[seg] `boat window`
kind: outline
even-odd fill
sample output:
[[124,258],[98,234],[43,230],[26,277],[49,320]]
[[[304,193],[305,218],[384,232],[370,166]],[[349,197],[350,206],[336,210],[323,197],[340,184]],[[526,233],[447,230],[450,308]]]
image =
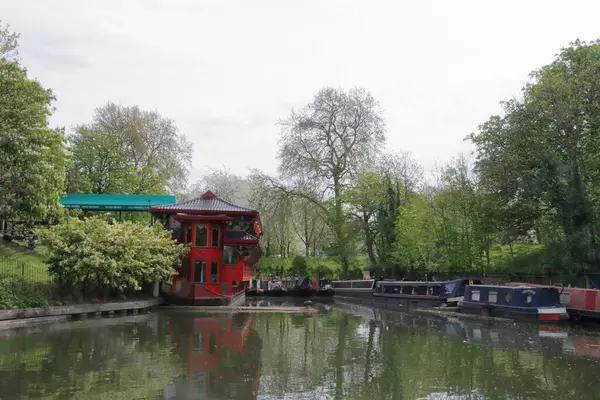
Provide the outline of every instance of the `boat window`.
[[201,260],[195,260],[194,263],[194,282],[199,283],[205,283],[205,272],[206,262]]
[[496,303],[497,301],[498,293],[493,291],[490,291],[488,295],[488,302],[492,303]]
[[432,295],[437,296],[439,295],[441,291],[441,287],[439,286],[436,286],[432,287]]
[[400,289],[398,286],[386,285],[384,287],[384,293],[400,294]]
[[471,300],[474,301],[480,301],[480,291],[478,290],[471,292]]
[[206,247],[207,245],[208,235],[208,231],[206,226],[204,225],[196,225],[196,229],[195,246],[198,247]]
[[568,305],[570,301],[570,293],[563,293],[561,294],[560,295],[560,301],[562,305]]
[[213,227],[212,230],[211,245],[213,248],[217,248],[219,247],[219,243],[220,229],[219,227]]
[[449,295],[453,293],[456,287],[457,283],[455,282],[449,282],[451,283],[446,283],[444,286],[444,293],[447,295]]
[[368,289],[372,287],[372,281],[370,280],[366,280],[362,281],[356,281],[351,283],[351,287],[354,288],[364,288]]
[[428,290],[427,286],[419,286],[415,288],[415,294],[418,295],[426,295],[428,291]]
[[223,249],[223,263],[227,265],[234,265],[238,263],[238,255],[237,248],[234,246],[224,246]]
[[413,294],[413,287],[411,286],[404,286],[402,289],[402,293],[405,294]]
[[533,296],[531,294],[527,294],[526,300],[526,304],[527,302],[528,304],[532,302]]

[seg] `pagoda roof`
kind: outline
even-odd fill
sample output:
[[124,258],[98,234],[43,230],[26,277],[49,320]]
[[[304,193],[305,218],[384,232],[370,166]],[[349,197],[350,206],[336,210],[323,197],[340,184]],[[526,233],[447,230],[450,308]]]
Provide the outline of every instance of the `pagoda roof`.
[[201,196],[201,197],[173,204],[167,204],[151,208],[149,212],[182,213],[220,214],[232,214],[253,215],[257,215],[258,211],[248,208],[236,205],[227,200],[219,197],[209,190]]

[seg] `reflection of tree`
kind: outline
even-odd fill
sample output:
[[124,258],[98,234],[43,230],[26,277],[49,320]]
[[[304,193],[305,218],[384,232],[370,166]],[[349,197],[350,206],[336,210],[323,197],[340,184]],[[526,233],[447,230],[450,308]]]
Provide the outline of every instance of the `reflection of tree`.
[[73,329],[53,332],[13,336],[0,340],[0,391],[2,395],[19,393],[21,397],[63,399],[126,399],[151,397],[178,372],[176,360],[171,355],[169,346],[166,342],[166,334],[155,330],[157,315],[147,315],[130,324],[109,325],[118,320],[88,321],[73,324]]

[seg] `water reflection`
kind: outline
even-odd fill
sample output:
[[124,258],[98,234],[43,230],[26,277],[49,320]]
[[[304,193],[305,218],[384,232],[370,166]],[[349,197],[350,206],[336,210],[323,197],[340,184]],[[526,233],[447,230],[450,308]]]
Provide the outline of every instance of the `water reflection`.
[[501,324],[409,313],[393,313],[360,306],[338,303],[319,305],[320,313],[311,315],[262,313],[242,314],[203,314],[171,311],[133,317],[84,321],[25,330],[0,332],[0,399],[40,398],[45,399],[349,399],[494,399],[596,398],[600,385],[597,375],[600,365],[600,341],[592,333],[558,330],[550,326]]

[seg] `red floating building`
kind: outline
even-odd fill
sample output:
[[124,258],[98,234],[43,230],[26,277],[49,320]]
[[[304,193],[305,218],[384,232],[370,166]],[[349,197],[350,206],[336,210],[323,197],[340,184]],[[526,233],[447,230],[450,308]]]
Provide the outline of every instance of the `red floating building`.
[[173,238],[182,243],[190,243],[191,249],[184,258],[178,274],[174,277],[168,299],[171,303],[198,305],[227,305],[244,299],[245,290],[254,273],[254,266],[262,254],[259,242],[262,230],[258,211],[235,205],[209,191],[199,198],[178,203],[153,207],[149,209],[154,221],[159,221],[168,229],[173,230]]

